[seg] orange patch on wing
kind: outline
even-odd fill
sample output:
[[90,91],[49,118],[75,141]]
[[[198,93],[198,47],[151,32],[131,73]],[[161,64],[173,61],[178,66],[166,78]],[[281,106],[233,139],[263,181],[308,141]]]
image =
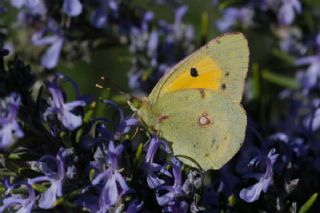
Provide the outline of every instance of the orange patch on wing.
[[[190,88],[200,88],[209,89],[214,91],[218,91],[220,89],[222,74],[221,70],[212,58],[208,57],[205,57],[198,61],[197,61],[188,67],[184,71],[165,87],[163,93],[169,93],[174,91],[179,90]],[[197,72],[197,76],[191,74],[190,72],[191,68],[195,68]]]

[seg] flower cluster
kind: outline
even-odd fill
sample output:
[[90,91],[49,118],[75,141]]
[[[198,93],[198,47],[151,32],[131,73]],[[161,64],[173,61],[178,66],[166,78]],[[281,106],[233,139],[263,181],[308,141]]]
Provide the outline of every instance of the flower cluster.
[[177,8],[173,8],[174,12],[174,23],[170,24],[163,20],[157,20],[153,12],[146,12],[140,26],[136,27],[137,26],[132,27],[130,36],[131,40],[131,43],[129,47],[130,52],[135,56],[133,59],[133,65],[129,73],[129,85],[132,89],[144,92],[149,92],[155,84],[171,67],[190,53],[194,49],[192,44],[194,40],[194,31],[193,26],[182,23],[183,16],[188,12],[188,7],[184,5]]

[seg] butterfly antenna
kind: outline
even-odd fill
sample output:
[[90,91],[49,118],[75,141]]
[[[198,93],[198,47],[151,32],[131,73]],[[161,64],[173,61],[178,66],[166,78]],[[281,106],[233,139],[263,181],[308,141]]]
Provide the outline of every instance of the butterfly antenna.
[[124,95],[127,96],[131,97],[132,96],[128,93],[124,92],[125,90],[125,89],[109,79],[104,76],[102,76],[100,77],[101,83],[96,83],[96,85],[95,86],[100,89],[109,88],[108,85],[109,84],[116,88],[119,92],[119,93]]

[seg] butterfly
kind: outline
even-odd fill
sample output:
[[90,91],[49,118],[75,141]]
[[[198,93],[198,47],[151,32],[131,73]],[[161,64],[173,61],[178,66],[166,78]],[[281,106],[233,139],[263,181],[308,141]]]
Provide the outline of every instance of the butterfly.
[[177,64],[166,74],[162,77],[147,97],[141,100],[135,98],[128,101],[131,108],[136,111],[138,116],[149,132],[154,132],[172,144],[173,153],[186,164],[194,167],[199,166],[204,170],[215,169],[219,169],[233,157],[240,148],[244,140],[247,121],[246,113],[240,103],[242,98],[245,80],[248,69],[249,57],[249,53],[248,42],[242,33],[230,33],[215,38]]

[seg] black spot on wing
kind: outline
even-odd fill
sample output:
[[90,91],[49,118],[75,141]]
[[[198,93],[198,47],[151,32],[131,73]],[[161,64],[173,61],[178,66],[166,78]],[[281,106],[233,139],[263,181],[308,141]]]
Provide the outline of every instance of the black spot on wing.
[[226,89],[226,84],[224,82],[221,86],[221,89],[224,90]]
[[198,70],[197,69],[192,67],[190,70],[190,74],[192,77],[196,77],[199,76]]

